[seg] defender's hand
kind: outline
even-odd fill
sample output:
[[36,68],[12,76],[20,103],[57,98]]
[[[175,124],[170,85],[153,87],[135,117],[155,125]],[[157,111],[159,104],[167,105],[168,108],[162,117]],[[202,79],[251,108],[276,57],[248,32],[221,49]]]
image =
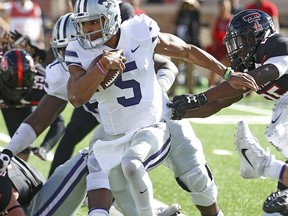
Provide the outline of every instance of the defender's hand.
[[4,149],[0,154],[0,176],[5,176],[6,174],[7,168],[10,163],[12,156],[13,158],[13,153],[8,149]]
[[232,87],[236,89],[248,90],[252,90],[255,91],[259,90],[259,87],[256,82],[252,76],[246,73],[240,72],[233,72],[229,77],[227,80]]
[[173,108],[176,109],[181,110],[196,109],[202,106],[207,103],[207,99],[204,93],[202,93],[195,95],[191,94],[177,95],[173,98]]
[[196,109],[202,106],[207,103],[207,99],[204,93],[199,93],[201,94],[194,95],[190,94],[178,95],[173,98],[172,104],[168,104],[169,107],[173,109],[172,112],[172,119],[175,120],[179,120],[183,118],[186,110],[195,109]]

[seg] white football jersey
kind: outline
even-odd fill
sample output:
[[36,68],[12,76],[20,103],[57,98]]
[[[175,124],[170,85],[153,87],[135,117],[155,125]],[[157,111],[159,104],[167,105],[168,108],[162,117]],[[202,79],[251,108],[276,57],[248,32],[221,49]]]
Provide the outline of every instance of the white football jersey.
[[45,83],[44,88],[48,95],[54,96],[63,100],[68,101],[67,86],[67,82],[69,78],[70,75],[68,71],[64,70],[64,69],[59,61],[55,60],[50,64],[46,67],[45,78]]
[[[138,15],[124,22],[120,27],[121,31],[120,38],[116,49],[123,49],[123,53],[126,58],[126,68],[123,73],[116,81],[113,85],[106,89],[95,93],[91,103],[97,101],[101,122],[106,132],[113,135],[126,133],[129,131],[149,126],[160,121],[164,111],[162,105],[163,105],[164,95],[161,90],[157,80],[154,68],[153,55],[157,40],[159,29],[157,23],[146,15]],[[111,50],[110,47],[104,46],[91,50],[84,50],[77,41],[71,41],[66,49],[66,53],[65,60],[70,64],[78,64],[86,70],[93,59],[102,53],[104,49]],[[167,98],[164,100],[168,102]]]

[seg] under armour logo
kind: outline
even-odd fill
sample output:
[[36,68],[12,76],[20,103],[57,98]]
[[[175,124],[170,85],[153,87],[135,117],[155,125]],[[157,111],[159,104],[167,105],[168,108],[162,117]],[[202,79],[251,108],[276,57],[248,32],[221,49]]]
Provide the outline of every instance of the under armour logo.
[[187,96],[187,102],[190,103],[193,101],[196,103],[197,102],[197,98],[193,95],[194,96]]

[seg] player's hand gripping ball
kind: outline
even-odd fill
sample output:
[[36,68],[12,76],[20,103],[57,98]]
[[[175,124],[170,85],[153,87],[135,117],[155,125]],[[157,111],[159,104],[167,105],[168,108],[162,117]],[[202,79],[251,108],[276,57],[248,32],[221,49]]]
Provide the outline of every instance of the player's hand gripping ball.
[[[100,67],[105,66],[103,65],[104,61],[103,58],[107,58],[105,62],[109,62],[108,65],[110,68],[105,77],[98,88],[98,90],[104,90],[111,86],[113,84],[114,84],[118,77],[122,74],[124,69],[125,69],[125,63],[126,59],[123,55],[123,50],[114,50],[110,51],[104,50],[103,54],[100,55],[95,58],[91,63],[88,69],[89,71],[90,67],[95,67],[101,58],[101,62]],[[105,68],[101,68],[100,71],[101,69],[103,70]]]

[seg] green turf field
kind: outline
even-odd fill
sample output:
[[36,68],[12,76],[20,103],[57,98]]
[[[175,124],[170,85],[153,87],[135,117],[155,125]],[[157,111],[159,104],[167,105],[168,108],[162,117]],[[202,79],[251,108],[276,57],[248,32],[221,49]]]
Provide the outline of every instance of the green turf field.
[[[239,119],[246,119],[250,121],[250,117],[257,116],[257,119],[269,119],[269,113],[272,109],[273,103],[267,102],[252,94],[248,98],[241,101],[236,105],[245,105],[244,109],[226,108],[214,116],[219,119],[215,122],[211,120],[211,123],[207,122],[204,124],[199,121],[192,122],[192,125],[197,135],[201,139],[208,163],[214,175],[216,183],[218,187],[219,193],[218,201],[221,208],[225,215],[230,216],[257,216],[262,215],[262,204],[265,199],[276,187],[276,181],[268,179],[246,180],[242,179],[239,175],[239,158],[238,154],[235,150],[234,144],[235,122]],[[182,207],[184,214],[189,216],[200,215],[193,205],[187,193],[180,189],[173,177],[172,173],[166,168],[162,166],[150,172],[154,186],[155,194],[155,198],[167,204],[179,203]],[[269,145],[264,136],[264,132],[267,124],[263,123],[259,124],[252,124],[253,120],[250,124],[251,130],[265,148]],[[29,161],[47,176],[51,162],[44,162],[32,155]],[[73,109],[71,105],[66,108],[63,114],[67,124]],[[88,145],[91,134],[77,146],[76,151]],[[1,133],[8,134],[1,114],[0,121],[2,122]],[[279,158],[284,160],[283,156],[277,152],[274,148],[270,146],[273,153]],[[82,207],[78,215],[87,215],[87,211],[86,207]],[[33,145],[37,146],[43,138],[42,134]],[[4,147],[7,144],[1,140],[0,145]],[[263,110],[263,114],[257,110],[253,112],[255,108]],[[229,124],[223,124],[228,120],[234,120]]]

